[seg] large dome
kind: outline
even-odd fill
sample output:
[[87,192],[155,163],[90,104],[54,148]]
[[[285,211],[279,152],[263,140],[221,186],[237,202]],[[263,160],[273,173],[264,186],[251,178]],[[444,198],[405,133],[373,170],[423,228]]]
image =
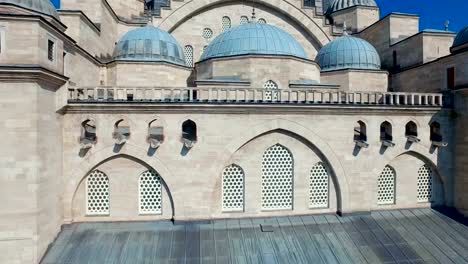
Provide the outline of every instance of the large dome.
[[221,34],[213,40],[204,52],[201,58],[202,61],[207,59],[243,55],[281,55],[292,56],[306,59],[307,56],[302,46],[289,34],[281,29],[271,25],[258,23],[247,23],[233,28]]
[[182,49],[181,47],[175,38],[167,32],[153,26],[149,25],[144,27],[135,29],[128,32],[120,39],[115,48],[114,53],[114,59],[119,60],[144,61],[167,62],[185,66],[185,61]]
[[382,69],[379,55],[375,48],[368,42],[362,39],[350,36],[343,36],[325,45],[319,52],[316,58],[317,63],[320,65],[322,72],[346,69],[355,69],[378,70]]
[[355,6],[357,6],[378,7],[375,1],[376,0],[334,0],[327,10],[328,15],[329,14],[348,8]]
[[457,47],[462,45],[468,43],[468,26],[467,26],[459,32],[455,38],[453,45],[453,47]]
[[9,4],[21,7],[37,12],[47,15],[51,16],[59,20],[60,20],[57,12],[50,0],[0,0],[0,4]]

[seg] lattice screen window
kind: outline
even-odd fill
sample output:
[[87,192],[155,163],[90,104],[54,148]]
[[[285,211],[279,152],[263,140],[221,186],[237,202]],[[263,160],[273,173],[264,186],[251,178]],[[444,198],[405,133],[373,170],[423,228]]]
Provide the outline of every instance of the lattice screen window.
[[224,16],[222,19],[222,30],[225,31],[229,30],[231,27],[231,20],[228,16]]
[[278,144],[266,150],[263,156],[262,167],[262,209],[270,210],[279,209],[292,209],[293,201],[293,158],[289,150]]
[[204,28],[202,34],[203,38],[207,39],[207,40],[212,38],[213,34],[213,31],[209,28]]
[[261,18],[258,20],[259,25],[260,24],[266,24],[267,23],[265,19]]
[[235,211],[244,211],[244,172],[239,166],[235,165],[230,165],[224,169],[223,173],[222,196],[222,208],[224,212]]
[[309,208],[327,208],[329,205],[329,175],[327,170],[323,163],[319,162],[313,167],[310,172],[309,187]]
[[154,171],[149,170],[141,174],[139,181],[139,214],[162,214],[162,187],[161,178],[159,174]]
[[241,25],[245,24],[249,22],[249,18],[246,16],[241,16],[240,21],[240,25]]
[[417,184],[417,193],[418,191],[417,200],[419,202],[431,202],[433,197],[433,170],[426,165],[424,165],[419,169],[418,173]]
[[389,166],[386,166],[380,175],[378,179],[378,192],[377,201],[379,205],[392,204],[396,203],[395,202],[395,173],[394,169]]
[[[263,88],[267,90],[278,90],[279,88],[277,84],[273,81],[272,80],[268,80],[268,81],[264,83]],[[265,100],[277,100],[278,98],[278,91],[266,91],[265,94]]]
[[190,45],[186,45],[184,48],[184,54],[186,62],[186,66],[191,67],[193,67],[194,63],[193,56],[193,47]]
[[109,199],[109,180],[107,176],[101,171],[95,170],[89,174],[86,180],[86,211],[87,215],[108,215],[110,206]]

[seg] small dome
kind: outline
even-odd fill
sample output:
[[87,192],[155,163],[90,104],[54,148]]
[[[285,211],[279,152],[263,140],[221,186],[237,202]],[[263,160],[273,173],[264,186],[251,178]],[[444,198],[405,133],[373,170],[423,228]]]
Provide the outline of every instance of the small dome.
[[143,61],[162,62],[166,62],[186,66],[182,49],[181,47],[175,38],[167,32],[155,27],[151,25],[147,26],[135,29],[128,32],[120,39],[115,48],[114,53],[114,59],[119,60]]
[[461,46],[462,45],[468,43],[468,26],[467,26],[458,33],[454,40],[453,47]]
[[228,30],[216,37],[206,49],[201,57],[201,61],[212,58],[226,57],[244,55],[281,55],[292,56],[307,59],[307,56],[302,46],[289,34],[283,30],[269,24],[253,23],[247,23]]
[[379,55],[375,48],[371,44],[364,40],[359,38],[345,35],[347,36],[340,37],[324,46],[319,52],[316,58],[317,63],[320,65],[322,72],[346,69],[355,69],[378,70],[382,69]]
[[60,20],[57,12],[50,0],[0,0],[0,5],[3,4],[9,4],[21,7],[40,13],[51,16],[57,19],[58,20]]
[[334,0],[332,4],[328,7],[327,14],[331,14],[338,11],[355,6],[356,6],[377,7],[379,7],[378,6],[375,1],[376,0]]

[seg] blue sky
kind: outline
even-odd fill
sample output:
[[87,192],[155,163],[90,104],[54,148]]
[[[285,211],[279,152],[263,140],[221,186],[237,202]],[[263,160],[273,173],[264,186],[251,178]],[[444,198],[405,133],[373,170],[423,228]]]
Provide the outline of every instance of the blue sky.
[[420,29],[444,29],[444,24],[445,20],[449,20],[450,22],[449,30],[454,31],[458,31],[468,25],[468,0],[392,0],[376,0],[381,10],[381,16],[384,16],[391,12],[400,12],[420,15]]
[[[449,29],[452,31],[458,31],[468,25],[468,0],[391,0],[376,0],[381,10],[381,16],[384,16],[391,12],[399,12],[415,14],[419,14],[421,17],[420,29],[444,29],[444,21],[449,19],[450,23]],[[50,0],[57,6],[60,0]]]

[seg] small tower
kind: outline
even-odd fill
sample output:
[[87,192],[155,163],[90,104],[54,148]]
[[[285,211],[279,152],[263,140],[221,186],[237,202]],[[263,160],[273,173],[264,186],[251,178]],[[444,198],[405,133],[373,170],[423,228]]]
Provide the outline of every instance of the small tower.
[[346,22],[348,26],[348,31],[352,33],[359,32],[378,21],[380,16],[380,12],[378,6],[374,0],[334,0],[327,10],[326,15],[332,20],[333,24],[338,25],[342,25]]

